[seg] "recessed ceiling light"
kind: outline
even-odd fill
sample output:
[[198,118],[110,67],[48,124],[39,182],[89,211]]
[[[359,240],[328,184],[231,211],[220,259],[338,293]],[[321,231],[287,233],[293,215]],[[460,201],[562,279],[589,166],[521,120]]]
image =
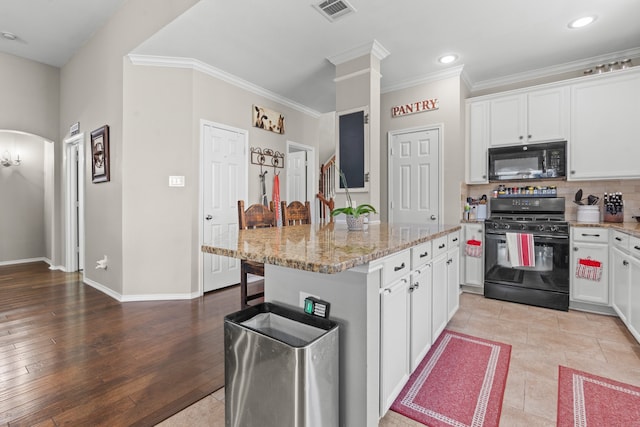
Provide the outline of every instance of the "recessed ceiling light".
[[439,58],[438,61],[443,64],[449,64],[456,61],[458,58],[458,56],[453,54],[448,54]]
[[17,39],[17,37],[14,33],[4,31],[0,33],[3,38],[7,40],[13,41]]
[[569,23],[568,27],[572,29],[580,28],[588,25],[594,22],[596,18],[595,16],[586,16],[574,20]]

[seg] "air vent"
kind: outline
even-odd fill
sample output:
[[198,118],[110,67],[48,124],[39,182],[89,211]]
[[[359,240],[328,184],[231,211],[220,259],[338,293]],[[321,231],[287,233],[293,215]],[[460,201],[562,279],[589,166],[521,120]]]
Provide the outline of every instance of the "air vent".
[[319,13],[331,22],[333,22],[357,10],[345,0],[327,0],[317,4],[312,5]]

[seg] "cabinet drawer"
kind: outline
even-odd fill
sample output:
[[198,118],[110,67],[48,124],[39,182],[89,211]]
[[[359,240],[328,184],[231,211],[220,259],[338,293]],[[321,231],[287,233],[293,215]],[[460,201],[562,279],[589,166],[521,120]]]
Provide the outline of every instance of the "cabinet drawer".
[[449,248],[452,248],[460,245],[460,231],[458,230],[447,235],[448,239],[448,244]]
[[429,241],[416,246],[411,249],[411,265],[412,269],[417,267],[431,260],[432,256],[432,243],[433,242]]
[[572,233],[573,241],[599,243],[608,243],[608,230],[603,228],[593,227],[576,227],[572,229]]
[[630,240],[631,236],[625,233],[615,230],[612,233],[612,242],[613,246],[618,248],[626,252],[630,251],[629,250],[630,244]]
[[403,251],[386,257],[383,262],[383,281],[380,285],[383,287],[398,279],[404,275],[410,272],[411,255],[409,250],[405,250]]
[[630,236],[629,247],[629,249],[632,255],[636,258],[640,259],[640,238],[632,236]]
[[432,247],[433,257],[437,257],[439,255],[443,253],[446,253],[448,245],[448,236],[443,236],[432,241]]

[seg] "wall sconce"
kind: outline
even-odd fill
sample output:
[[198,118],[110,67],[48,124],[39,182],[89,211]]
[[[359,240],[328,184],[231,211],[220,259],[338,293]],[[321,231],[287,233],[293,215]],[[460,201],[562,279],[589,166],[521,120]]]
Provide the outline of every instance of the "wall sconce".
[[21,160],[19,154],[17,155],[15,160],[12,160],[11,155],[8,150],[6,151],[5,151],[0,159],[0,164],[5,167],[13,166],[17,166],[21,164]]

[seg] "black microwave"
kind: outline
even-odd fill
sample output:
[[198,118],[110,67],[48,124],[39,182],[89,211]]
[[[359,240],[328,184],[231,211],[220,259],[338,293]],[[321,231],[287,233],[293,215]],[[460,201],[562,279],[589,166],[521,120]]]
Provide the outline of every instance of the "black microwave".
[[520,145],[488,148],[489,176],[489,181],[524,180],[554,178],[566,178],[566,141]]

